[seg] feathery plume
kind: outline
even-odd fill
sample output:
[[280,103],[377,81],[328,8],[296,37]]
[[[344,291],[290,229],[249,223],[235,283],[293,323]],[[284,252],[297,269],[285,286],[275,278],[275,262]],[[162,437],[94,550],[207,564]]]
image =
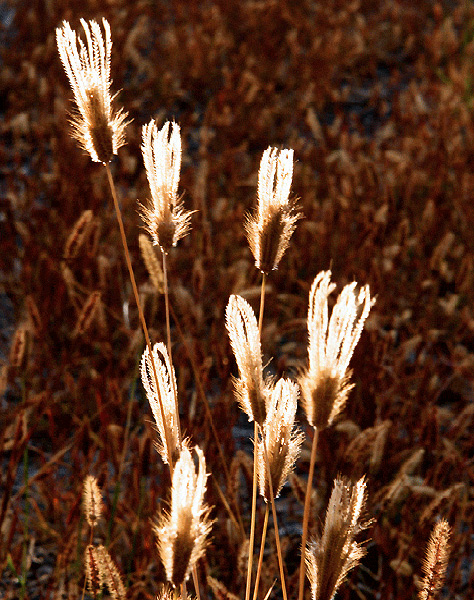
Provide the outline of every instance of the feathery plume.
[[155,289],[155,291],[161,294],[164,292],[164,274],[160,263],[156,255],[155,249],[152,243],[145,234],[139,234],[139,247],[149,275]]
[[[268,413],[262,430],[268,455],[274,498],[277,498],[291,471],[297,458],[304,437],[302,433],[295,431],[294,423],[298,396],[298,389],[297,384],[289,380],[280,379],[272,391]],[[258,476],[260,491],[266,502],[270,501],[269,481],[264,452],[264,442],[261,438],[256,446]]]
[[269,387],[263,379],[263,373],[260,336],[256,319],[253,311],[249,304],[241,297],[237,295],[231,295],[226,310],[226,324],[231,344],[239,370],[240,378],[234,380],[236,395],[240,405],[251,421],[255,420],[262,427],[266,417],[269,392]]
[[176,245],[178,241],[188,233],[192,211],[185,211],[177,194],[179,181],[181,161],[181,142],[179,126],[175,123],[166,122],[160,131],[158,129],[155,121],[151,120],[148,124],[144,125],[142,131],[142,153],[152,198],[147,206],[142,206],[142,216],[145,222],[145,227],[151,236],[155,245],[159,245],[163,252],[167,253],[171,247]]
[[419,600],[433,600],[443,584],[449,555],[449,539],[451,531],[448,523],[445,519],[441,519],[435,526],[432,532],[428,545],[425,559],[422,567],[424,574],[422,588],[419,593]]
[[169,513],[164,513],[158,518],[154,527],[159,553],[165,568],[168,580],[177,589],[188,577],[191,570],[199,558],[205,553],[206,539],[210,531],[212,523],[209,517],[210,508],[204,503],[207,475],[204,455],[199,447],[195,446],[195,451],[198,457],[198,473],[189,449],[184,443],[173,473],[171,496],[171,508]]
[[368,527],[369,523],[361,523],[360,519],[366,500],[366,485],[363,477],[353,487],[341,478],[336,478],[328,506],[322,536],[308,544],[305,551],[307,574],[311,586],[312,600],[331,600],[350,570],[356,566],[364,555],[366,551],[354,539],[357,534]]
[[105,36],[105,42],[98,22],[80,20],[86,36],[87,45],[80,39],[67,21],[63,22],[62,28],[56,28],[56,36],[59,53],[73,91],[78,111],[72,118],[73,134],[83,149],[87,151],[95,162],[108,163],[125,142],[124,130],[128,123],[126,119],[129,114],[122,110],[114,111],[112,107],[113,98],[110,93],[110,61],[112,44],[109,24],[106,19],[102,19]]
[[103,511],[103,502],[101,492],[98,485],[97,480],[93,475],[87,475],[84,481],[83,488],[83,501],[84,511],[88,525],[92,528],[98,523]]
[[107,550],[102,544],[94,548],[94,552],[99,572],[99,587],[101,588],[105,583],[113,600],[126,600],[126,590],[117,567],[111,557]]
[[[174,369],[170,362],[166,346],[162,342],[155,344],[153,351],[153,357],[158,379],[158,389],[153,374],[153,367],[148,347],[144,350],[141,361],[141,378],[157,427],[160,438],[157,449],[166,465],[170,455],[173,463],[179,452],[180,448],[179,434],[176,411],[177,401],[175,394],[177,389]],[[164,421],[160,407],[160,402],[163,407]]]
[[247,215],[245,227],[250,248],[254,256],[256,266],[262,273],[267,274],[278,267],[280,261],[289,244],[290,239],[296,226],[296,222],[302,215],[295,211],[295,203],[289,199],[293,168],[293,150],[284,149],[279,152],[276,148],[269,147],[264,153],[261,160],[258,178],[257,208],[254,214]]
[[370,297],[369,286],[364,286],[357,296],[355,290],[357,283],[352,283],[344,287],[332,311],[331,318],[328,320],[328,297],[335,287],[335,283],[330,283],[331,271],[323,271],[317,275],[312,285],[309,298],[308,322],[309,342],[309,365],[299,379],[302,392],[303,404],[309,423],[320,430],[329,426],[344,407],[349,392],[353,387],[348,370],[349,363],[362,331],[365,321],[374,302]]

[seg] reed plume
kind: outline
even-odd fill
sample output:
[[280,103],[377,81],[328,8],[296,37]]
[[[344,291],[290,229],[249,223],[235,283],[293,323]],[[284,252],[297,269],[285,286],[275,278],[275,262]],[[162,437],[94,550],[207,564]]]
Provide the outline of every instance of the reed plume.
[[257,208],[255,213],[247,216],[245,226],[249,245],[255,259],[255,265],[262,273],[267,274],[272,270],[276,269],[284,253],[288,247],[290,239],[296,227],[296,222],[301,216],[295,209],[295,202],[289,199],[293,168],[293,150],[286,149],[279,151],[275,148],[269,147],[264,153],[261,160],[258,177]]
[[350,381],[349,363],[374,300],[370,298],[369,285],[364,286],[357,295],[355,289],[357,284],[354,282],[344,287],[332,311],[331,318],[328,318],[328,297],[335,287],[335,283],[330,283],[331,271],[323,271],[316,276],[310,292],[308,316],[309,349],[309,365],[300,378],[303,404],[309,423],[319,430],[329,426],[344,407],[349,391],[355,386]]
[[353,486],[340,478],[336,478],[328,506],[322,535],[308,544],[305,551],[307,574],[311,586],[312,600],[331,600],[350,570],[356,566],[365,553],[365,549],[355,541],[356,534],[368,527],[369,523],[360,521],[366,500],[366,484],[363,477]]
[[[176,395],[176,382],[174,370],[169,358],[166,346],[162,343],[156,343],[153,349],[152,359],[147,347],[144,351],[141,360],[141,378],[156,424],[160,438],[157,444],[157,449],[166,464],[173,465],[178,457],[180,450],[180,439],[177,410],[178,403]],[[155,380],[152,361],[153,359],[156,370],[157,380]]]
[[432,532],[428,545],[425,559],[422,568],[424,573],[424,577],[421,589],[419,593],[419,600],[433,600],[443,585],[449,554],[449,539],[451,532],[448,522],[442,518],[435,526]]
[[234,380],[235,392],[241,408],[248,416],[250,421],[255,420],[262,428],[265,421],[269,396],[269,385],[264,380],[259,329],[253,310],[243,298],[237,295],[231,295],[226,310],[226,324],[231,344],[239,370],[240,377]]
[[198,458],[198,469],[197,473],[189,448],[184,443],[178,459],[175,465],[172,479],[171,502],[170,512],[160,515],[154,526],[159,553],[167,574],[168,581],[176,588],[186,581],[192,568],[196,565],[197,560],[205,553],[206,539],[210,531],[212,523],[209,517],[210,508],[204,503],[207,475],[204,455],[199,447],[194,447]]
[[68,22],[64,21],[62,27],[56,29],[56,36],[59,53],[73,92],[78,111],[72,115],[73,134],[82,148],[90,154],[92,160],[96,162],[108,163],[125,142],[124,132],[128,114],[121,109],[115,111],[112,107],[114,97],[110,93],[110,63],[112,43],[109,24],[106,19],[102,19],[105,36],[105,42],[98,22],[80,19],[86,37],[87,45],[79,38]]
[[189,230],[192,211],[186,211],[178,195],[178,189],[181,161],[181,140],[179,126],[175,123],[166,122],[160,131],[157,127],[155,121],[151,120],[148,124],[144,125],[142,131],[142,154],[151,193],[151,199],[146,206],[141,206],[142,214],[146,229],[152,238],[155,245],[159,245],[163,252],[167,253]]
[[262,430],[263,438],[258,441],[256,449],[257,470],[260,492],[267,503],[270,501],[269,480],[264,453],[265,445],[267,450],[274,498],[277,498],[289,475],[292,471],[304,437],[302,433],[297,431],[294,424],[298,395],[298,388],[296,384],[289,380],[280,379],[272,391],[267,417]]

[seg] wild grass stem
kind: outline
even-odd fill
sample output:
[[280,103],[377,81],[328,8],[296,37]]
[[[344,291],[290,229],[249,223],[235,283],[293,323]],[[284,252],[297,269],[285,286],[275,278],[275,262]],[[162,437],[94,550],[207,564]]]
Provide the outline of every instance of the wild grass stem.
[[312,489],[312,485],[314,470],[317,447],[318,439],[318,430],[315,426],[310,457],[310,462],[307,485],[305,497],[303,521],[303,526],[301,548],[300,573],[299,576],[299,592],[298,599],[303,600],[304,593],[305,571],[305,552],[308,536],[309,514],[311,503]]
[[[106,171],[112,195],[120,232],[124,253],[132,287],[137,307],[139,317],[145,337],[146,343],[150,357],[157,391],[162,419],[165,423],[165,415],[159,391],[158,378],[149,335],[148,330],[142,309],[140,303],[138,292],[130,257],[123,222],[112,175],[109,164],[104,164]],[[168,451],[168,458],[171,476],[173,471],[173,463],[171,453],[171,445],[169,442],[167,429],[165,428],[166,443]]]

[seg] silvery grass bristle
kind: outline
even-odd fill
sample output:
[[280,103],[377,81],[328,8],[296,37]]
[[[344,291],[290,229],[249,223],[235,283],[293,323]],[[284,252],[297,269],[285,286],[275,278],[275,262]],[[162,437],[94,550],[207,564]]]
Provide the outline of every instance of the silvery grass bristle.
[[198,458],[198,469],[197,474],[191,452],[187,445],[183,443],[179,458],[175,465],[172,480],[170,511],[162,513],[157,519],[154,527],[159,553],[165,569],[168,580],[177,590],[187,580],[191,571],[200,557],[204,554],[208,535],[211,529],[212,523],[209,517],[210,509],[204,501],[207,476],[204,456],[199,446],[194,448]]
[[72,116],[73,135],[85,151],[89,153],[93,161],[107,164],[125,142],[124,130],[128,123],[127,118],[128,114],[121,109],[115,111],[112,106],[114,98],[110,92],[111,81],[110,76],[110,67],[112,43],[109,22],[102,18],[105,40],[98,22],[92,20],[88,22],[81,18],[81,22],[86,38],[86,43],[77,35],[68,22],[64,21],[62,27],[56,29],[56,36],[59,53],[74,94],[77,110]]
[[341,478],[336,478],[327,509],[322,535],[312,540],[306,547],[305,552],[307,575],[310,582],[312,600],[331,600],[350,570],[356,566],[365,553],[365,549],[354,539],[360,532],[368,527],[369,523],[361,520],[366,501],[366,484],[363,477],[353,486]]

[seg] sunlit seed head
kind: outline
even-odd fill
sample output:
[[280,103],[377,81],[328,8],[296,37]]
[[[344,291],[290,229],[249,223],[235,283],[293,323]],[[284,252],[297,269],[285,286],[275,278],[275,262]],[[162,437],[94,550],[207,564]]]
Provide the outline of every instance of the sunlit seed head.
[[146,206],[141,207],[142,216],[144,220],[146,229],[152,237],[154,244],[159,245],[164,252],[168,252],[176,243],[189,232],[192,211],[185,211],[178,194],[181,160],[181,140],[179,126],[175,123],[166,122],[160,131],[155,121],[151,121],[142,128],[142,154],[151,193],[151,199]]
[[362,522],[361,518],[366,500],[366,485],[363,477],[353,487],[343,479],[336,478],[328,506],[322,535],[312,540],[307,546],[305,552],[307,575],[311,586],[312,600],[327,600],[332,598],[350,570],[356,566],[365,553],[365,549],[355,540],[355,536],[369,525],[369,522]]
[[158,518],[154,527],[159,553],[165,568],[168,580],[177,589],[188,577],[191,570],[199,558],[205,553],[206,539],[210,531],[212,523],[209,517],[209,508],[204,501],[207,475],[204,456],[201,450],[195,446],[195,450],[198,458],[198,469],[197,473],[191,453],[188,447],[184,443],[174,469],[172,483],[170,512],[161,514]]
[[255,213],[247,216],[245,227],[250,248],[254,256],[256,267],[262,272],[267,274],[272,270],[276,269],[284,253],[288,247],[290,239],[296,226],[296,222],[302,215],[295,210],[295,203],[289,198],[293,169],[293,150],[280,150],[270,147],[264,152],[260,165],[258,180],[258,186],[257,207]]
[[239,372],[240,377],[234,381],[236,394],[242,409],[248,416],[250,421],[254,420],[262,427],[265,420],[269,393],[268,387],[263,378],[263,371],[260,338],[257,322],[253,311],[249,304],[241,297],[237,295],[231,295],[226,310],[226,325]]
[[83,488],[83,503],[85,516],[88,523],[91,528],[95,527],[100,519],[103,511],[103,502],[101,492],[95,477],[91,475],[87,475],[84,481]]
[[122,110],[114,111],[112,107],[113,98],[110,93],[110,61],[112,44],[109,25],[106,19],[102,20],[105,37],[105,41],[99,24],[95,21],[80,20],[86,37],[86,44],[77,35],[68,22],[64,21],[62,27],[55,29],[59,53],[74,94],[77,110],[72,119],[73,135],[79,143],[90,155],[93,161],[105,163],[109,162],[125,142],[124,130],[128,123],[127,118],[128,114]]
[[308,348],[309,362],[308,366],[299,379],[302,393],[303,404],[309,423],[319,429],[329,426],[344,408],[349,392],[353,386],[350,382],[349,362],[362,332],[365,321],[374,302],[370,297],[369,286],[364,286],[357,295],[355,289],[357,284],[353,283],[345,286],[338,298],[329,319],[328,298],[336,285],[330,282],[331,272],[326,271],[318,274],[313,283],[309,299],[308,322],[309,343]]

